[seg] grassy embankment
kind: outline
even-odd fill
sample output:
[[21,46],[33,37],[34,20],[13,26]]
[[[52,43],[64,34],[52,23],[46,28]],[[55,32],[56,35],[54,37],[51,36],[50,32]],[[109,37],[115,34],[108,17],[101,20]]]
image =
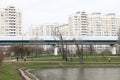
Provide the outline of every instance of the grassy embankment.
[[[76,67],[120,67],[120,56],[108,56],[104,57],[100,56],[85,56],[84,59],[84,63],[86,63],[81,65],[80,66],[78,57],[72,57],[72,61],[74,62],[69,61],[71,60],[71,57],[68,57],[69,62],[68,60],[68,62],[62,60],[61,57],[62,56],[54,56],[50,55],[48,56],[42,56],[38,58],[34,58],[31,62],[31,58],[27,58],[27,60],[25,63],[24,61],[12,62],[3,63],[1,67],[0,68],[0,80],[22,80],[22,79],[19,74],[18,69],[22,67],[26,68],[24,69],[33,68],[41,68],[39,69],[46,68],[57,68],[62,67],[60,68]],[[111,57],[111,62],[108,62],[108,57]]]

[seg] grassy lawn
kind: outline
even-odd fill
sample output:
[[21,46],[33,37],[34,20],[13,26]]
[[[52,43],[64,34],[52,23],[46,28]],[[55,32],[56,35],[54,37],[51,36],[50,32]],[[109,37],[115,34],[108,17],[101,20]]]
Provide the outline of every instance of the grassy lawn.
[[19,74],[18,69],[20,67],[16,66],[16,64],[7,63],[3,63],[1,67],[0,68],[0,80],[22,80],[22,79]]
[[[118,63],[120,62],[120,56],[104,56],[104,57],[100,55],[94,56],[87,55],[89,56],[84,56],[84,63],[90,63],[88,62],[92,63],[91,62],[95,63],[99,62],[104,63],[108,63],[108,58],[111,58],[111,63],[115,63],[113,62]],[[27,61],[64,61],[62,60],[62,56],[58,55],[59,56],[49,55],[43,55],[36,58],[33,58],[33,60],[31,58],[27,58]],[[79,57],[78,56],[74,57],[72,55],[72,61],[75,62],[79,62]],[[67,57],[68,61],[68,63],[71,59],[71,57],[70,56]]]
[[[58,68],[62,67],[60,68],[76,67],[120,67],[120,56],[104,56],[106,57],[98,56],[84,56],[84,63],[86,64],[79,64],[79,58],[77,57],[72,57],[72,60],[74,61],[72,62],[69,61],[67,62],[62,60],[62,58],[59,54],[59,56],[47,55],[41,55],[40,57],[36,58],[34,58],[31,62],[31,58],[27,58],[27,61],[25,62],[21,60],[22,61],[14,62],[6,62],[6,63],[4,62],[0,68],[0,80],[23,80],[23,79],[20,75],[18,71],[19,68],[23,68],[24,67],[25,69],[32,68],[41,68],[39,69],[46,68],[57,68],[58,66]],[[111,59],[111,62],[108,62],[108,57],[112,58]],[[69,59],[70,61],[71,57],[68,57],[68,61]]]

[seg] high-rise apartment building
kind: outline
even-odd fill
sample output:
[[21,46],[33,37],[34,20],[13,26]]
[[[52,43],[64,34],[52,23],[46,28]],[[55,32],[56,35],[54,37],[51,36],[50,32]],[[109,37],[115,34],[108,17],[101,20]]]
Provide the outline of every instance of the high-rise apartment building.
[[87,36],[88,34],[88,18],[86,13],[84,12],[78,12],[75,14],[70,16],[69,19],[69,29],[68,29],[70,32],[69,36],[82,36],[80,35],[84,36]]
[[22,18],[21,20],[22,16],[21,18],[21,12],[13,6],[7,6],[6,8],[0,9],[0,35],[5,36],[20,36],[22,32]]
[[[113,13],[105,14],[104,15],[100,13],[96,12],[91,14],[87,14],[86,12],[76,12],[76,13],[70,16],[69,19],[69,24],[46,24],[35,26],[31,26],[30,29],[30,36],[57,36],[56,31],[57,33],[56,29],[60,29],[59,30],[63,37],[64,36],[117,36],[118,31],[120,27],[120,16]],[[109,45],[105,46],[107,45],[96,45],[94,46],[97,51],[101,51],[105,49],[108,49],[109,47]],[[75,46],[70,46],[70,48],[75,50]]]
[[100,13],[93,13],[89,15],[88,16],[88,21],[89,25],[88,23],[89,31],[89,36],[117,36],[117,33],[120,27],[120,16],[113,13],[108,13],[110,14],[103,15]]
[[[87,14],[84,12],[78,12],[70,16],[69,21],[69,27],[68,29],[70,33],[70,36],[117,36],[118,31],[120,28],[120,15],[116,15],[115,13],[104,14],[104,15],[100,13],[96,12],[91,14]],[[94,46],[96,50],[97,48],[97,51],[101,51],[105,49],[107,49],[110,47],[107,45],[96,45]]]
[[87,14],[84,12],[77,12],[77,13],[70,16],[69,21],[69,26],[68,30],[70,31],[70,36],[117,36],[117,33],[120,27],[120,16],[115,14],[116,13],[111,13],[104,15],[103,15],[100,13],[95,12],[97,13]]
[[[89,36],[117,36],[118,31],[120,27],[120,16],[115,14],[116,13],[111,13],[104,15],[103,15],[100,13],[93,13],[89,15],[88,14],[88,19],[89,25],[88,23],[89,31]],[[93,46],[98,50],[96,51],[103,51],[105,49],[109,49],[110,46],[108,45],[95,45],[97,46]]]

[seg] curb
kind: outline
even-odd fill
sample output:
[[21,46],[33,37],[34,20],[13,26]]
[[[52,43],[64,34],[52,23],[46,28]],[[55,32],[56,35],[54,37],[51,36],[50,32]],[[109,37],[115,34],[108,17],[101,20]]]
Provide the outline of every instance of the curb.
[[19,70],[20,74],[24,77],[25,80],[31,80],[28,76],[27,77],[22,69],[21,67]]
[[26,72],[26,73],[30,75],[34,78],[36,79],[34,80],[40,80],[38,78],[28,71],[35,70],[33,69],[29,69],[24,71]]

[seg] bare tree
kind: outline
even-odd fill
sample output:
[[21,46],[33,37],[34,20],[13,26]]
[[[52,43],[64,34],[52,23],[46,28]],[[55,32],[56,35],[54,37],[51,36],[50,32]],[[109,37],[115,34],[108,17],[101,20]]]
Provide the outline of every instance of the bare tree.
[[90,55],[94,54],[95,50],[94,52],[94,48],[93,45],[89,45],[89,51]]
[[14,52],[17,58],[20,57],[23,59],[23,58],[26,54],[25,53],[26,50],[24,46],[22,45],[13,45],[15,46],[11,46],[10,49],[11,52]]
[[111,53],[108,49],[104,49],[102,52],[103,61],[106,62],[107,61],[106,54],[110,54]]
[[1,66],[5,56],[3,48],[0,48],[0,66]]
[[120,45],[120,28],[117,34],[118,40],[118,44]]
[[63,41],[63,37],[59,29],[59,27],[56,27],[54,31],[54,35],[58,37],[60,40],[61,47],[62,51],[62,58],[67,61],[67,54],[65,52]]
[[118,52],[120,55],[120,30],[119,28],[117,35],[118,39],[117,44],[118,42]]
[[45,53],[48,54],[49,54],[49,53],[51,50],[51,48],[49,48],[45,50]]
[[[83,47],[82,40],[80,41],[81,40],[76,40],[74,39],[75,44],[77,48],[77,51],[76,52],[79,57],[79,61],[82,65],[83,61]],[[79,45],[80,43],[81,47]]]
[[25,56],[30,56],[32,51],[32,47],[28,45],[29,46],[24,46],[24,51],[25,49],[24,53],[25,51]]
[[[38,33],[36,33],[36,37],[29,40],[31,41],[29,41],[31,48],[31,57],[33,58],[34,57],[38,57],[38,55],[40,55],[44,53],[45,52],[43,46],[43,44],[41,44],[45,41],[43,39],[39,39],[38,35],[39,37]],[[36,43],[35,44],[35,42],[36,42]],[[38,43],[39,42],[41,43]],[[39,45],[38,46],[38,44],[39,44]]]
[[93,55],[93,61],[97,62],[97,58],[96,54],[97,54],[95,49],[93,45],[89,45],[89,53],[92,57]]

